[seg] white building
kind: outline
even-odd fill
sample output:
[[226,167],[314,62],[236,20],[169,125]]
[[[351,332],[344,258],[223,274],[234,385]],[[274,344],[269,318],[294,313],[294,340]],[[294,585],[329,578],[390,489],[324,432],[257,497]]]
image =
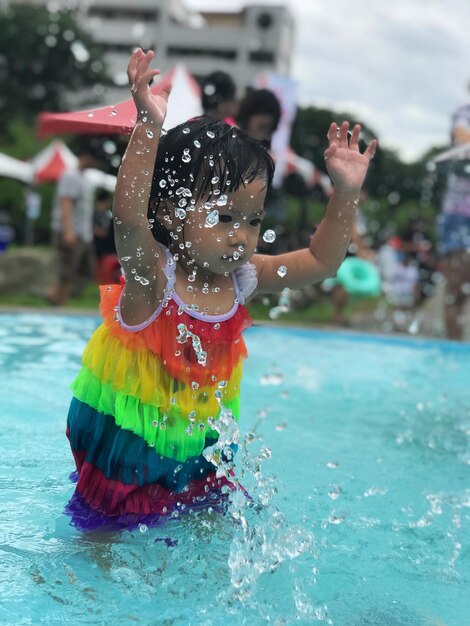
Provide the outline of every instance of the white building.
[[[196,12],[188,9],[182,0],[57,0],[57,6],[66,8],[75,7],[80,25],[97,41],[105,47],[107,61],[111,76],[116,87],[109,89],[102,95],[105,103],[113,103],[128,97],[126,68],[130,53],[137,46],[156,50],[158,67],[165,72],[179,63],[184,63],[191,74],[198,79],[216,70],[226,71],[232,76],[241,95],[258,73],[271,70],[286,75],[290,75],[294,30],[293,19],[287,8],[281,5],[249,5],[236,12]],[[48,4],[49,0],[0,0],[0,6],[19,3]]]
[[215,70],[224,70],[231,74],[241,93],[251,84],[255,75],[262,71],[271,70],[286,75],[290,74],[293,39],[293,18],[284,6],[249,5],[238,12],[199,12],[189,11],[182,0],[95,0],[80,10],[80,23],[96,41],[106,47],[106,56],[112,77],[118,88],[114,93],[108,93],[106,99],[114,101],[127,97],[127,79],[125,71],[130,52],[136,46],[156,49],[158,66],[165,72],[179,62],[184,63],[190,72],[198,79]]

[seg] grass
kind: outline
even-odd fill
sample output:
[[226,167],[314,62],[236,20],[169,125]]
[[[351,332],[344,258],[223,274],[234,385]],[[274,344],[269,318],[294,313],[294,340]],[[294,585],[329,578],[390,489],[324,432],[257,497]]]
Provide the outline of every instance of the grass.
[[[42,309],[50,309],[51,305],[42,296],[27,293],[13,292],[12,293],[0,294],[0,306],[13,307],[26,307]],[[98,309],[99,303],[99,295],[97,285],[93,283],[89,283],[86,287],[81,295],[76,297],[71,297],[64,308],[67,309]]]

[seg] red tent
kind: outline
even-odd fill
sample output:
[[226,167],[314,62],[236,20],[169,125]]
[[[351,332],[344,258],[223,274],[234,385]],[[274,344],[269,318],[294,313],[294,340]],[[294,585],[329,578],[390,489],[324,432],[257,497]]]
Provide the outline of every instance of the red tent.
[[77,158],[62,141],[56,140],[51,143],[34,157],[31,161],[34,173],[34,179],[36,183],[41,183],[58,180],[64,171],[75,166],[77,162]]
[[[54,134],[68,133],[83,134],[130,134],[136,122],[137,114],[134,102],[132,98],[112,106],[109,106],[77,112],[61,113],[43,113],[38,116],[38,137],[43,137]],[[157,93],[173,82],[176,69],[167,73],[158,83],[151,87],[152,93]],[[192,78],[191,90],[199,90],[197,84]]]

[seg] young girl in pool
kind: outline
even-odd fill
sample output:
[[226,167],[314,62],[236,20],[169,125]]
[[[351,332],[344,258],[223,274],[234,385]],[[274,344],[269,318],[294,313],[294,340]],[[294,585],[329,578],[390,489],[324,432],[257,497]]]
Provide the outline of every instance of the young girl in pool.
[[327,168],[335,187],[324,218],[311,241],[310,248],[278,256],[256,255],[255,251],[264,214],[263,202],[275,168],[266,148],[240,130],[210,118],[195,118],[165,134],[162,130],[168,98],[166,90],[153,96],[148,84],[159,72],[148,67],[155,54],[138,49],[130,58],[128,73],[138,118],[119,171],[113,208],[117,251],[125,274],[124,284],[101,287],[102,325],[95,331],[83,355],[82,368],[73,386],[74,397],[69,410],[67,432],[77,466],[77,488],[68,508],[76,525],[94,528],[111,521],[124,525],[219,503],[223,498],[222,492],[235,487],[226,476],[216,477],[216,467],[202,453],[217,442],[221,415],[238,420],[242,360],[247,354],[242,332],[252,323],[244,304],[256,293],[278,292],[285,287],[298,288],[334,275],[345,255],[351,232],[358,196],[377,143],[374,139],[362,155],[358,149],[359,125],[349,135],[347,121],[338,129],[333,123],[328,132],[329,146],[325,154]]

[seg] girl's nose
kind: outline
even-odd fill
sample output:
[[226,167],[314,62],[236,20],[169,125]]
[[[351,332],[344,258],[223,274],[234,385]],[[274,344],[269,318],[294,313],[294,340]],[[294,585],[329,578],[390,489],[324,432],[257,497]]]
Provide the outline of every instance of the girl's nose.
[[231,230],[233,234],[232,234],[230,238],[231,244],[235,246],[241,245],[245,246],[247,242],[247,237],[245,229],[240,226],[239,228]]

